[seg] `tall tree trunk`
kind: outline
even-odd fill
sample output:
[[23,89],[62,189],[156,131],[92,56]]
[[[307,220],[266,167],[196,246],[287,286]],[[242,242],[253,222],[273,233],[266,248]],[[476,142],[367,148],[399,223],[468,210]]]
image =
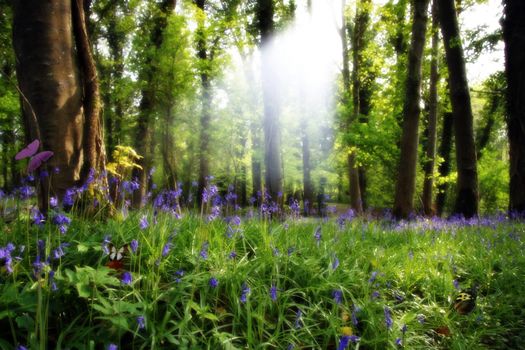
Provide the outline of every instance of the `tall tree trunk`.
[[505,45],[505,68],[507,80],[507,89],[506,93],[507,103],[507,119],[509,144],[510,164],[509,211],[522,213],[525,212],[525,102],[525,77],[523,69],[525,66],[525,2],[518,0],[503,0],[504,8],[503,33]]
[[[45,1],[35,0],[18,0],[13,2],[14,8],[13,40],[17,61],[17,75],[23,102],[22,106],[27,135],[32,139],[39,138],[42,142],[42,149],[53,151],[54,155],[48,162],[50,166],[59,168],[59,173],[51,176],[42,183],[39,190],[39,206],[44,213],[48,210],[48,189],[61,199],[66,190],[78,184],[82,177],[81,170],[94,167],[97,171],[103,162],[103,151],[97,111],[98,107],[96,73],[93,69],[91,53],[89,48],[85,31],[85,22],[81,13],[82,3],[74,10],[70,1],[62,0]],[[82,64],[84,84],[81,82],[78,63]],[[76,43],[73,34],[76,27],[75,35]]]
[[260,204],[260,197],[262,194],[262,180],[261,157],[261,150],[260,131],[257,127],[255,121],[252,121],[250,129],[252,142],[252,155],[251,160],[252,182],[252,197],[256,199],[257,203]]
[[[450,174],[451,166],[451,155],[453,135],[453,116],[451,112],[445,112],[443,116],[443,122],[440,147],[438,151],[439,157],[443,159],[442,163],[438,166],[438,173],[441,178],[446,178]],[[448,183],[446,182],[437,186],[436,205],[436,212],[438,216],[442,215],[444,210],[448,187]]]
[[438,69],[439,39],[438,6],[437,0],[433,0],[432,7],[432,40],[431,59],[430,76],[429,99],[429,109],[427,127],[428,133],[425,153],[426,159],[424,166],[424,175],[423,194],[422,198],[423,204],[423,208],[425,215],[430,216],[434,214],[432,202],[433,198],[433,192],[436,145],[437,120],[438,106],[438,84],[439,78]]
[[145,82],[141,92],[142,95],[139,107],[139,115],[137,123],[137,131],[135,143],[135,149],[143,158],[138,161],[141,168],[134,168],[131,176],[139,182],[139,189],[134,192],[132,203],[135,208],[139,208],[142,206],[148,190],[148,174],[153,160],[150,151],[153,134],[152,125],[152,116],[154,112],[155,102],[155,77],[154,64],[156,52],[161,46],[163,41],[163,34],[166,27],[169,14],[173,12],[176,4],[175,0],[164,0],[158,4],[160,11],[160,15],[154,19],[154,25],[150,33],[150,41],[155,49],[146,59],[145,65],[141,74],[141,81]]
[[[304,215],[309,215],[312,211],[313,206],[314,202],[314,194],[313,185],[311,179],[311,172],[310,149],[309,138],[307,130],[307,120],[304,118],[301,122],[301,134],[302,152],[303,174],[303,193]],[[304,110],[303,113],[307,113]]]
[[[352,50],[353,62],[352,82],[353,88],[352,92],[353,100],[353,104],[354,122],[367,123],[370,109],[370,99],[371,95],[370,86],[366,86],[364,82],[367,73],[364,68],[365,64],[364,53],[367,44],[365,35],[369,26],[370,18],[369,12],[371,3],[370,0],[359,0],[356,5],[356,13],[355,24],[352,37],[353,51]],[[362,164],[358,168],[358,179],[361,210],[366,208],[366,170]]]
[[272,37],[274,30],[274,5],[273,0],[258,0],[256,16],[261,39],[260,41],[261,49],[261,69],[263,90],[264,110],[263,126],[264,138],[264,146],[265,152],[264,156],[265,164],[265,187],[273,201],[278,201],[279,194],[282,193],[282,171],[280,142],[279,109],[279,98],[276,81],[277,79],[273,70],[273,65],[272,58],[269,52]]
[[[199,163],[198,200],[200,206],[202,202],[202,196],[207,184],[207,179],[210,174],[209,159],[210,119],[211,121],[211,88],[209,72],[209,60],[205,32],[204,15],[199,20],[198,27],[197,55],[200,62],[201,68],[200,72],[201,86],[201,105],[199,149],[200,153]],[[196,4],[200,11],[205,12],[205,0],[196,0]]]
[[[343,75],[343,105],[347,105],[349,104],[348,100],[351,92],[351,81],[349,65],[349,54],[347,34],[348,28],[345,12],[346,2],[342,1],[342,26],[340,34],[342,42],[343,66],[342,77]],[[359,183],[359,173],[355,158],[355,151],[350,148],[347,158],[349,184],[350,202],[351,208],[358,213],[362,213],[362,205],[360,188]],[[349,114],[343,116],[343,126],[346,132],[350,132],[350,126],[352,122],[354,122],[359,110],[358,85],[359,83],[357,79],[358,73],[358,65],[354,61],[354,77],[353,82],[354,84],[352,97],[354,101],[353,110],[353,116]]]
[[495,122],[495,114],[500,104],[500,98],[499,94],[495,94],[490,97],[490,108],[488,114],[487,121],[476,140],[477,158],[479,162],[483,154],[482,152],[488,144],[490,140],[490,136]]
[[456,157],[458,177],[457,184],[457,194],[454,212],[469,218],[477,215],[479,198],[478,191],[477,164],[473,126],[473,118],[463,50],[461,42],[458,22],[453,0],[439,0],[439,19],[444,41],[446,57],[449,75],[449,85],[454,125],[456,148]]
[[425,41],[427,21],[427,12],[429,0],[414,0],[414,9],[411,44],[409,54],[408,73],[406,81],[405,96],[405,100],[403,110],[403,130],[401,142],[401,150],[396,187],[393,214],[399,218],[406,218],[413,212],[413,200],[415,189],[418,148],[420,106],[421,92],[421,76],[422,58]]

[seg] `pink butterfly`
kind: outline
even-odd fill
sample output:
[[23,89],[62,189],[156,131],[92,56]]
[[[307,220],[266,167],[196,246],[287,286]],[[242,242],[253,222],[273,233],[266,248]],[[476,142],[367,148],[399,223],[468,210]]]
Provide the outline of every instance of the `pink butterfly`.
[[37,139],[32,142],[26,147],[16,154],[15,159],[20,160],[28,157],[32,157],[29,162],[27,170],[28,172],[32,172],[39,168],[42,164],[52,157],[54,153],[50,151],[45,151],[35,154],[38,150],[40,143],[38,139]]

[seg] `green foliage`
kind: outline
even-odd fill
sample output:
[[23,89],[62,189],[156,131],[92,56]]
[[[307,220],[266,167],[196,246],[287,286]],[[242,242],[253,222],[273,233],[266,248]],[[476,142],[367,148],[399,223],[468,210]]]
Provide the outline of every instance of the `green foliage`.
[[[127,220],[92,223],[76,218],[65,236],[57,233],[50,224],[41,228],[11,225],[12,234],[0,240],[1,250],[11,241],[17,254],[23,244],[25,249],[13,266],[13,274],[0,271],[0,338],[4,347],[22,343],[35,348],[61,347],[98,348],[115,342],[121,348],[163,348],[170,345],[185,348],[239,348],[266,346],[285,348],[290,344],[303,348],[334,348],[343,335],[354,334],[360,337],[359,347],[387,348],[401,337],[406,348],[481,348],[502,349],[519,347],[523,318],[519,312],[525,305],[522,276],[525,263],[522,257],[524,228],[522,224],[491,219],[475,223],[424,221],[395,225],[388,222],[352,220],[341,226],[333,219],[323,222],[288,219],[285,223],[246,218],[240,226],[228,227],[222,219],[208,222],[188,212],[180,221],[167,214],[158,214],[154,223],[152,212],[148,210],[132,215]],[[139,249],[126,255],[123,272],[107,268],[108,257],[101,248],[108,236],[117,247],[137,239]],[[454,280],[463,288],[478,284],[477,307],[465,317],[457,314],[451,305],[456,293]],[[384,306],[391,308],[393,326],[390,330],[385,327]],[[38,253],[45,267],[35,276],[33,263]],[[37,237],[47,237],[45,252],[36,248]],[[150,219],[150,226],[142,230],[137,225],[142,215]],[[65,255],[57,259],[52,251],[64,242]],[[120,282],[125,270],[132,274],[131,284]],[[448,327],[450,335],[436,335],[438,327]],[[334,299],[334,290],[341,291],[341,303]],[[270,289],[276,287],[276,299],[272,301]],[[313,235],[318,230],[322,234],[317,241]],[[211,277],[219,282],[215,287],[210,284]],[[406,334],[400,330],[407,324]],[[143,317],[143,325],[136,320]]]

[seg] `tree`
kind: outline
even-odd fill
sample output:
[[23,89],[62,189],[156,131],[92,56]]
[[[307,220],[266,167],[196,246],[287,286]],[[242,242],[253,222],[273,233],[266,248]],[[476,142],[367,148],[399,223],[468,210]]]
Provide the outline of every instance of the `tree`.
[[505,68],[507,80],[507,88],[506,92],[507,104],[507,118],[509,145],[510,163],[510,182],[509,211],[524,213],[525,209],[525,96],[525,78],[523,74],[523,68],[525,64],[525,2],[518,0],[503,0],[504,7],[503,34],[505,45]]
[[133,206],[137,208],[142,206],[148,187],[148,174],[153,162],[151,149],[152,139],[152,118],[156,104],[155,97],[155,85],[156,79],[155,64],[157,50],[161,47],[163,40],[163,34],[168,22],[168,15],[173,12],[176,5],[176,0],[163,0],[154,11],[155,14],[151,20],[153,26],[149,28],[149,39],[152,46],[152,50],[147,50],[145,54],[145,61],[140,74],[140,80],[143,84],[141,90],[141,99],[139,107],[139,116],[137,122],[135,144],[135,148],[139,154],[143,157],[139,162],[140,168],[133,168],[132,176],[139,184],[139,189],[133,193]]
[[51,169],[58,168],[58,172],[42,180],[39,190],[39,206],[43,212],[47,212],[49,191],[61,199],[68,189],[85,181],[91,168],[101,172],[104,168],[104,149],[99,111],[100,109],[97,75],[88,39],[83,1],[52,0],[43,2],[38,0],[14,0],[13,39],[17,65],[16,69],[21,95],[24,125],[28,140],[41,139],[43,149],[53,151],[55,156],[49,162]]
[[[352,209],[358,213],[361,213],[363,209],[362,205],[358,169],[355,157],[355,150],[349,149],[347,156],[348,176],[349,180],[350,202]],[[340,34],[342,42],[343,66],[342,74],[343,82],[343,106],[347,106],[351,90],[351,81],[349,63],[349,50],[348,45],[347,32],[349,29],[346,19],[345,10],[345,0],[342,4],[343,8],[342,25]],[[353,117],[347,111],[343,117],[343,124],[346,132],[350,132],[350,127],[352,122],[357,116],[359,112],[359,102],[358,78],[357,80],[358,72],[354,72],[353,101],[354,99],[353,110]],[[354,63],[354,70],[358,70],[357,60]],[[348,146],[352,149],[352,144]],[[353,57],[355,61],[357,56]]]
[[258,0],[256,13],[257,25],[260,35],[261,62],[264,108],[263,126],[265,154],[264,153],[265,173],[265,181],[266,189],[273,200],[276,201],[282,192],[282,178],[280,144],[279,115],[279,99],[276,87],[273,84],[275,78],[271,68],[273,63],[268,51],[274,29],[274,4],[273,0]]
[[416,172],[417,164],[419,120],[420,113],[421,83],[421,76],[422,58],[425,42],[427,19],[427,11],[429,0],[415,0],[414,3],[412,33],[411,43],[409,53],[408,73],[406,81],[405,94],[405,98],[403,110],[403,129],[401,143],[401,150],[396,187],[393,213],[396,217],[405,218],[409,216],[413,210],[413,200],[415,189]]
[[434,171],[436,147],[437,118],[438,110],[438,84],[439,80],[438,65],[439,46],[438,15],[437,0],[433,0],[432,5],[432,37],[431,60],[430,76],[429,99],[429,106],[427,128],[427,137],[425,155],[426,157],[424,167],[424,180],[422,202],[423,200],[423,208],[425,215],[430,216],[434,213],[432,202],[433,197]]
[[473,126],[473,117],[468,82],[466,76],[465,60],[461,42],[458,22],[453,0],[438,0],[439,20],[444,42],[448,73],[449,90],[453,116],[456,147],[456,160],[458,176],[457,183],[457,195],[455,203],[454,212],[469,218],[478,215],[478,203],[479,199],[478,190],[477,162]]

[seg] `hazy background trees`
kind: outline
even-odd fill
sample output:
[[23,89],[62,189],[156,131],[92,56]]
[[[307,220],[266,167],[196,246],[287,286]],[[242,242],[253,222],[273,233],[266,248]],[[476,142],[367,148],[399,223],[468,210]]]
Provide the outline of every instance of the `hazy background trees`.
[[[265,188],[273,201],[288,203],[292,198],[302,202],[305,213],[316,209],[319,201],[337,202],[342,211],[347,205],[358,211],[393,208],[396,215],[407,218],[412,212],[431,214],[457,213],[467,216],[504,209],[523,210],[523,183],[520,139],[519,74],[511,73],[519,68],[523,43],[519,39],[521,2],[505,1],[504,30],[496,26],[464,29],[467,13],[483,8],[485,1],[455,1],[361,0],[357,1],[189,0],[170,1],[100,0],[81,2],[87,18],[80,22],[66,2],[55,0],[48,3],[65,13],[58,22],[50,20],[54,12],[39,2],[1,1],[0,40],[0,185],[9,192],[23,183],[25,167],[12,159],[15,152],[42,132],[43,148],[56,151],[49,167],[59,166],[65,170],[53,178],[61,192],[85,179],[88,168],[103,168],[103,156],[110,162],[116,145],[131,145],[143,157],[131,177],[138,183],[133,202],[138,208],[146,197],[163,187],[181,191],[186,203],[198,203],[209,181],[216,183],[221,191],[234,191],[236,204],[262,203]],[[498,70],[483,80],[467,81],[467,66],[488,54],[501,51],[505,34],[507,75]],[[70,89],[66,104],[56,102],[53,88],[43,89],[41,77],[55,64],[57,70],[48,75],[61,94]],[[32,39],[27,36],[32,32],[21,30],[40,18],[48,18]],[[82,21],[85,27],[84,42],[78,26]],[[60,36],[45,35],[59,28]],[[30,126],[36,116],[40,127]],[[55,57],[59,49],[68,56]],[[61,120],[68,109],[75,112]]]

